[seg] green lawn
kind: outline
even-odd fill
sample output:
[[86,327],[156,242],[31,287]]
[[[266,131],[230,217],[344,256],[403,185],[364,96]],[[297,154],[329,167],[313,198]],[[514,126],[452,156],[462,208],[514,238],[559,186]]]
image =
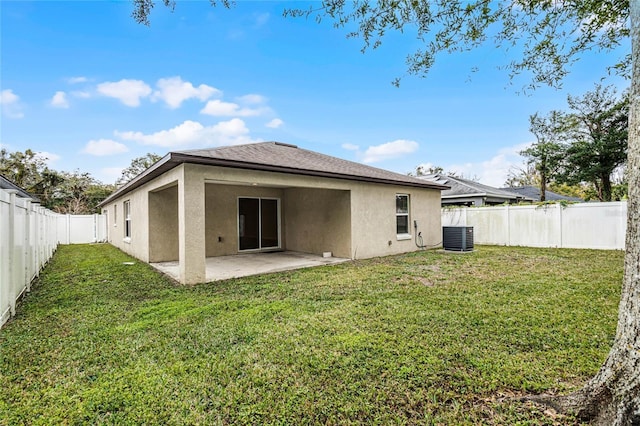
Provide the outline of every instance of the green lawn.
[[18,315],[0,330],[0,424],[141,424],[417,424],[574,424],[574,419],[558,417],[517,399],[521,394],[572,391],[594,373],[603,360],[614,337],[624,254],[613,251],[478,247],[474,253],[454,254],[430,251],[188,287],[178,286],[143,263],[124,265],[133,259],[109,245],[61,246],[30,294],[19,304]]

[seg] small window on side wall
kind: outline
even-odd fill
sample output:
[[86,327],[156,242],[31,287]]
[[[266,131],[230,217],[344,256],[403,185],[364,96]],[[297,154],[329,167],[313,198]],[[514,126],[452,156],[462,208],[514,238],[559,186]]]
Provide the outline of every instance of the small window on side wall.
[[117,227],[117,204],[114,204],[113,209],[113,220],[114,218],[113,226],[116,227]]
[[130,201],[125,201],[123,205],[124,224],[125,230],[125,239],[130,239],[131,237],[131,227],[130,206]]
[[402,236],[407,236],[410,234],[409,229],[410,218],[409,217],[409,194],[396,194],[396,231],[397,235]]

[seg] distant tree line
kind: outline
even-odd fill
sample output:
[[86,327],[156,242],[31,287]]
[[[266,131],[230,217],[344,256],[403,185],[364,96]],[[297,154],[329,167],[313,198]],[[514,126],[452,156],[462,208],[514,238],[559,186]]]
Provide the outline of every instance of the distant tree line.
[[123,170],[121,175],[115,184],[105,184],[92,177],[89,173],[76,170],[72,172],[60,171],[49,168],[46,163],[47,158],[38,153],[28,149],[23,152],[10,152],[5,149],[0,149],[0,174],[12,181],[40,200],[41,205],[59,213],[68,214],[88,214],[98,212],[97,205],[113,192],[118,187],[126,183],[157,161],[161,157],[150,153],[132,160],[131,165]]
[[[537,140],[529,147],[519,153],[526,159],[522,167],[512,167],[505,182],[506,187],[535,186],[540,187],[540,201],[545,201],[547,188],[564,195],[578,197],[585,200],[614,201],[628,198],[628,184],[626,174],[626,166],[628,139],[629,93],[625,92],[618,96],[615,88],[596,85],[595,89],[581,97],[567,96],[568,111],[553,110],[545,114],[535,113],[529,117],[529,129]],[[427,166],[421,165],[408,175],[417,176],[441,174],[478,181],[478,176],[467,177],[455,172],[448,172],[439,166]]]
[[587,200],[592,199],[603,201],[621,200],[627,198],[628,188],[625,172],[628,139],[629,95],[627,91],[618,97],[614,88],[597,85],[594,91],[588,92],[582,97],[567,96],[568,111],[552,110],[544,116],[537,112],[530,117],[530,130],[536,138],[535,144],[519,153],[526,158],[526,164],[524,168],[512,170],[506,182],[507,186],[535,185],[540,187],[541,201],[545,201],[546,188],[568,195],[577,196]]

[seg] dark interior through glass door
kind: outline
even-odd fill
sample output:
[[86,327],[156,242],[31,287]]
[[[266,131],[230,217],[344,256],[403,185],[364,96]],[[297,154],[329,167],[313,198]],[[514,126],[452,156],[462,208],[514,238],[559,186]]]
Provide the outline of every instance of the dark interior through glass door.
[[238,206],[239,210],[239,246],[240,250],[259,249],[259,199],[253,198],[240,198]]
[[238,203],[239,237],[239,250],[252,250],[274,248],[279,248],[278,200],[274,199],[244,198],[240,198]]
[[278,202],[274,199],[261,199],[261,248],[276,248],[279,246],[278,219]]

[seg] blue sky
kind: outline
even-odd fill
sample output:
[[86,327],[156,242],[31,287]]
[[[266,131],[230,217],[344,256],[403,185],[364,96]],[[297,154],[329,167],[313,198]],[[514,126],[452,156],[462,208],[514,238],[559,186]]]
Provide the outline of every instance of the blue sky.
[[502,186],[510,166],[523,164],[518,152],[534,140],[528,129],[528,116],[534,113],[566,108],[566,94],[581,95],[606,76],[603,82],[624,89],[628,83],[617,77],[607,77],[606,66],[614,63],[629,46],[611,54],[585,55],[565,81],[563,91],[543,87],[527,95],[517,94],[528,81],[526,75],[509,82],[507,72],[496,68],[509,62],[509,53],[490,46],[468,54],[442,55],[426,78],[405,77],[398,89],[390,81],[405,74],[405,56],[421,46],[410,34],[390,34],[379,49],[361,53],[362,40],[346,38],[347,29],[334,29],[329,21],[282,18],[283,7],[305,3],[257,2],[239,1],[232,10],[211,7],[207,1],[179,2],[173,14],[159,3],[151,14],[151,27],[136,24],[131,17],[132,6],[129,1],[16,2],[0,1],[0,83],[2,110],[0,125],[0,145],[12,151],[30,149],[43,153],[56,170],[89,172],[103,182],[112,184],[133,158],[152,152],[162,155],[176,150],[273,140],[406,174],[419,165],[437,165],[493,185]]

